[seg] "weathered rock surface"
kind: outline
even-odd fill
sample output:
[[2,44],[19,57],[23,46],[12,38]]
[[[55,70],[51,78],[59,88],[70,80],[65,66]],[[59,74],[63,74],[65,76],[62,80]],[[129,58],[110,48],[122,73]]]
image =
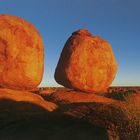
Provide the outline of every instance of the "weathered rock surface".
[[[138,87],[135,91],[135,88],[115,88],[111,87],[113,88],[109,88],[109,94],[99,95],[91,94],[87,93],[87,99],[85,93],[80,92],[64,88],[45,88],[36,89],[31,91],[31,92],[6,89],[0,89],[0,139],[4,140],[15,139],[19,138],[22,140],[32,139],[36,140],[40,139],[55,140],[94,140],[124,140],[122,139],[131,140],[140,140],[140,108],[139,110],[140,102],[140,93]],[[55,102],[58,106],[58,108],[52,112],[49,112],[46,106],[41,104],[46,100],[51,102]],[[116,96],[117,91],[125,96],[126,100],[122,97],[117,100]],[[103,96],[107,96],[110,94],[109,98]],[[40,97],[42,95],[43,99]],[[119,92],[121,89],[121,93]],[[39,95],[35,95],[38,93]]]
[[122,103],[123,105],[123,102],[109,98],[108,98],[94,94],[90,93],[77,92],[77,91],[70,90],[66,89],[68,90],[59,90],[51,93],[45,92],[48,90],[44,90],[43,95],[42,92],[41,90],[40,93],[43,97],[44,94],[44,96],[49,97],[49,100],[50,98],[52,102],[57,102],[55,103],[61,102],[65,104],[66,102],[66,104],[75,103],[94,103],[92,102],[96,103],[111,104],[118,105],[119,107]]
[[5,15],[1,14],[3,15],[0,15],[0,86],[3,87],[15,89],[31,89],[36,87],[41,81],[43,72],[44,62],[44,49],[43,45],[42,40],[39,33],[35,27],[31,24],[24,20],[20,18],[15,16]]
[[15,90],[7,89],[0,88],[0,100],[11,100],[19,102],[25,102],[37,105],[38,106],[39,106],[48,111],[52,111],[56,109],[57,107],[58,106],[54,103],[46,101],[40,96],[36,94],[30,92],[24,91]]
[[[42,97],[47,99],[58,104],[59,104],[59,111],[63,113],[77,119],[83,120],[91,124],[105,128],[107,131],[108,136],[108,140],[119,140],[123,139],[132,140],[132,139],[139,140],[140,138],[140,111],[139,107],[140,103],[140,95],[138,90],[134,88],[130,92],[130,88],[121,88],[122,93],[124,97],[120,95],[116,95],[117,92],[120,91],[120,88],[112,88],[110,89],[109,89],[111,96],[111,98],[104,97],[104,96],[86,93],[79,92],[67,89],[59,89],[55,92],[53,92],[49,94],[43,94]],[[116,101],[116,96],[120,96],[119,100],[117,99]],[[109,94],[104,94],[107,95]]]
[[79,30],[75,32],[74,32],[70,38],[69,38],[64,47],[62,52],[57,66],[55,72],[55,78],[58,83],[66,87],[75,89],[88,92],[100,92],[104,91],[109,87],[113,80],[115,76],[117,69],[117,65],[111,46],[108,42],[97,36],[94,36],[86,30]]

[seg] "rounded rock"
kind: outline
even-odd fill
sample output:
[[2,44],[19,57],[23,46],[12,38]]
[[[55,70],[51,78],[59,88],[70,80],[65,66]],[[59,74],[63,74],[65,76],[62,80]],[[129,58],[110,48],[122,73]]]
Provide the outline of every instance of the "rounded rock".
[[31,24],[24,20],[18,17],[9,15],[1,14],[0,17],[0,86],[3,87],[15,89],[30,89],[34,88],[38,86],[42,79],[43,72],[44,66],[44,48],[41,36],[40,35],[36,28]]
[[109,87],[113,80],[116,74],[117,70],[117,63],[114,56],[111,46],[108,42],[101,38],[97,36],[93,36],[88,30],[82,29],[73,33],[72,35],[67,41],[63,49],[58,63],[55,72],[55,80],[60,84],[66,87],[82,91],[89,92],[104,92]]

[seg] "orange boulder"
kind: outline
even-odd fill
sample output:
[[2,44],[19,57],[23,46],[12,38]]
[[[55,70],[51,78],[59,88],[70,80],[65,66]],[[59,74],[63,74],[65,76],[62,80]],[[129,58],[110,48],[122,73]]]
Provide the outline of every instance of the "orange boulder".
[[108,42],[97,36],[94,36],[86,30],[82,29],[75,32],[72,35],[68,40],[65,45],[62,52],[58,63],[55,72],[55,78],[58,83],[66,87],[75,89],[87,92],[102,92],[106,90],[109,87],[113,80],[115,76],[117,69],[117,65],[111,46]]
[[34,88],[41,82],[43,73],[44,61],[44,49],[41,37],[39,33],[35,27],[31,24],[24,20],[20,18],[15,16],[5,15],[1,14],[0,17],[0,86],[3,87],[11,88],[16,89],[30,89]]

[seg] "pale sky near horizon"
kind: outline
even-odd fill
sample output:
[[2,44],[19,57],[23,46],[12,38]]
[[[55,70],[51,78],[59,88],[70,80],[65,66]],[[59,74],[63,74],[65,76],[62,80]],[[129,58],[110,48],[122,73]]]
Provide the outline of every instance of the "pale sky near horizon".
[[92,34],[100,36],[110,42],[111,44],[119,66],[117,74],[115,79],[112,85],[133,86],[140,86],[140,7],[140,0],[23,0],[5,0],[0,2],[0,14],[9,14],[18,16],[28,21],[36,26],[40,33],[43,39],[45,50],[45,66],[43,78],[41,86],[59,86],[54,79],[54,73],[57,62],[58,62],[61,51],[66,41],[73,31],[78,29],[85,28],[89,30]]

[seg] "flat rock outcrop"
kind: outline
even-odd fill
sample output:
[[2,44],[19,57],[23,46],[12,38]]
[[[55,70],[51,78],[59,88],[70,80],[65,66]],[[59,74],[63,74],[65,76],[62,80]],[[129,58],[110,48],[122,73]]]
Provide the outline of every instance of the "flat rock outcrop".
[[[121,88],[122,89],[120,94],[116,94],[120,91],[120,88],[115,88],[111,87],[113,88],[109,89],[110,93],[101,95],[86,93],[75,91],[68,89],[59,89],[55,92],[50,93],[42,94],[42,97],[52,102],[54,102],[59,105],[59,106],[58,110],[62,113],[77,119],[83,120],[91,124],[105,128],[107,130],[108,140],[119,140],[123,139],[132,140],[132,139],[139,140],[140,136],[140,111],[139,107],[140,103],[140,96],[139,91],[135,92],[136,91],[134,88],[130,92],[129,88]],[[108,94],[112,95],[108,98],[104,96],[108,96]],[[117,99],[116,96],[117,96],[121,97]],[[120,95],[123,94],[123,96]]]
[[109,87],[113,80],[116,74],[117,69],[117,65],[111,46],[108,42],[101,38],[97,36],[94,36],[86,30],[82,29],[75,32],[72,35],[67,41],[63,49],[58,63],[55,72],[55,80],[60,84],[68,88],[70,88],[87,92],[102,92],[104,91]]
[[[27,139],[28,137],[36,140],[40,139],[55,140],[60,140],[64,139],[71,140],[71,139],[76,140],[94,140],[92,139],[98,140],[102,139],[107,140],[120,140],[124,139],[129,140],[140,140],[140,108],[139,110],[140,102],[140,94],[139,89],[137,90],[134,89],[130,91],[131,90],[127,88],[112,88],[114,87],[108,89],[109,93],[107,94],[99,95],[81,92],[76,91],[64,88],[45,88],[38,89],[30,91],[21,91],[8,89],[4,89],[0,88],[0,139],[11,139],[11,137],[14,139],[20,138],[23,140]],[[117,99],[116,96],[121,96],[116,94],[121,90],[124,97]],[[109,98],[105,97],[109,95],[110,94]],[[55,108],[57,103],[57,109]]]
[[24,20],[18,17],[9,15],[5,15],[1,14],[0,17],[0,86],[3,87],[14,89],[31,89],[36,87],[38,86],[42,79],[44,64],[44,49],[41,37],[39,33],[35,27],[31,24]]
[[121,101],[115,100],[111,98],[107,98],[103,96],[100,96],[95,94],[89,93],[79,92],[71,90],[67,90],[69,89],[65,90],[59,90],[55,92],[49,93],[46,92],[45,94],[45,90],[44,90],[43,94],[44,93],[43,95],[42,92],[41,90],[40,95],[45,96],[50,98],[52,102],[57,102],[55,103],[61,102],[65,104],[66,102],[66,104],[75,103],[94,103],[92,102],[99,103],[108,104],[112,104],[120,106],[122,104],[123,104]]

